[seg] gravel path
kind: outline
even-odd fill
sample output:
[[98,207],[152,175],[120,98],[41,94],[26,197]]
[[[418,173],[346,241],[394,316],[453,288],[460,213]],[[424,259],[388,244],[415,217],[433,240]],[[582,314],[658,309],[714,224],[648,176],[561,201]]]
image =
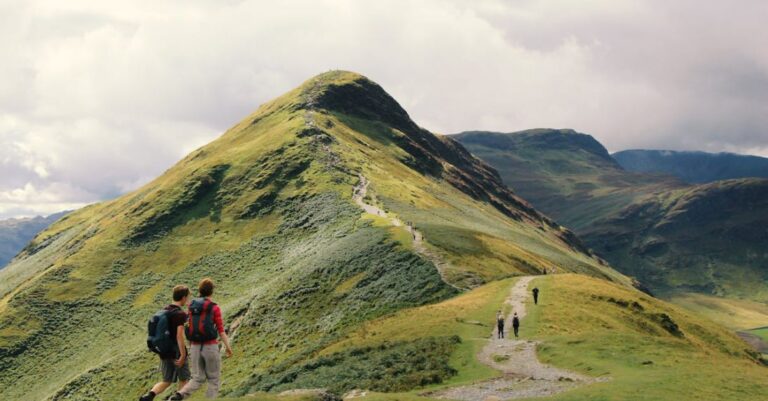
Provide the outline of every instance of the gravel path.
[[[584,384],[608,380],[604,378],[597,379],[591,378],[575,373],[543,364],[539,361],[536,355],[537,341],[510,339],[498,339],[495,327],[491,338],[477,356],[482,363],[504,373],[502,377],[469,385],[450,388],[425,394],[437,398],[471,401],[504,400],[532,397],[545,397],[571,389]],[[513,336],[511,325],[513,313],[517,312],[522,324],[526,315],[525,300],[531,296],[527,286],[534,277],[528,276],[519,279],[512,288],[510,295],[505,302],[512,309],[506,321],[506,334]]]

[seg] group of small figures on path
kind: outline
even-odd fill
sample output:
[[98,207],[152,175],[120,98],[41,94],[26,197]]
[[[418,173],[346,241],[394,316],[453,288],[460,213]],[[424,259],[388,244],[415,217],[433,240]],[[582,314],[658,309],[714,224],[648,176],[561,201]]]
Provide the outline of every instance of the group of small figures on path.
[[[499,310],[496,315],[497,329],[497,333],[498,339],[505,339],[505,319],[503,314],[501,310]],[[512,325],[513,330],[515,338],[519,337],[520,320],[516,312],[514,314],[513,312]],[[532,291],[535,306],[538,305],[538,301],[539,289],[535,287]]]

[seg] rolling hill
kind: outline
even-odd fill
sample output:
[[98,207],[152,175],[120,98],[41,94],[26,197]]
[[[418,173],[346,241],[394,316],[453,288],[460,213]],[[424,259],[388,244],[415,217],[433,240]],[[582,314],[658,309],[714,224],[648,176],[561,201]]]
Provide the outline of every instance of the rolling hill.
[[61,212],[46,217],[40,216],[32,218],[21,218],[9,219],[0,221],[0,269],[6,266],[27,244],[30,241],[41,231],[66,214],[68,212]]
[[657,150],[625,150],[612,154],[613,158],[627,171],[661,173],[673,175],[688,183],[707,183],[720,180],[743,178],[768,178],[768,158],[756,156],[727,153],[690,152],[682,151]]
[[[657,293],[672,298],[682,297],[681,302],[711,310],[706,304],[716,304],[717,298],[686,297],[690,293],[768,303],[768,291],[764,285],[768,272],[765,267],[768,262],[768,179],[735,179],[692,186],[667,175],[630,172],[621,167],[593,137],[570,130],[539,129],[506,134],[483,132],[467,132],[454,137],[473,153],[496,168],[506,183],[536,207],[574,230],[587,244],[619,270],[638,279]],[[740,309],[745,313],[756,308],[744,303]],[[754,327],[766,321],[764,317]]]
[[[316,76],[290,92],[262,106],[213,142],[193,152],[149,184],[120,198],[74,211],[38,235],[12,263],[0,272],[0,395],[9,400],[109,400],[133,398],[153,382],[156,361],[145,349],[145,320],[167,300],[170,288],[177,283],[193,284],[206,275],[218,281],[217,299],[223,308],[238,355],[224,363],[224,392],[231,396],[301,387],[306,383],[291,373],[304,366],[331,366],[353,373],[352,379],[334,389],[344,392],[364,380],[372,388],[399,391],[443,382],[457,373],[447,362],[458,346],[451,332],[390,342],[375,347],[344,347],[317,361],[317,355],[376,318],[436,302],[516,276],[550,271],[580,273],[631,288],[631,281],[591,254],[573,233],[544,216],[504,186],[497,172],[448,137],[435,135],[417,126],[381,87],[357,73],[335,71]],[[366,358],[377,358],[395,367],[371,375],[354,369]],[[315,377],[313,383],[329,385],[333,377]]]

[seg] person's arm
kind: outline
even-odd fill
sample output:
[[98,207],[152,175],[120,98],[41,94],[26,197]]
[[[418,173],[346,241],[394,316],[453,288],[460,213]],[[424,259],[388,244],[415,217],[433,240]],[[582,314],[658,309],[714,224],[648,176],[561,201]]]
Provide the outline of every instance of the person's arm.
[[180,351],[180,357],[175,361],[175,365],[179,367],[183,366],[185,361],[187,357],[187,352],[185,344],[184,325],[177,326],[177,332],[176,339],[179,351]]
[[224,344],[226,352],[226,357],[232,357],[233,353],[229,339],[224,328],[223,320],[221,310],[217,304],[214,309],[214,320],[221,339]]
[[226,332],[220,334],[223,343],[224,343],[226,351],[226,356],[228,357],[232,357],[233,353],[228,336],[227,336]]

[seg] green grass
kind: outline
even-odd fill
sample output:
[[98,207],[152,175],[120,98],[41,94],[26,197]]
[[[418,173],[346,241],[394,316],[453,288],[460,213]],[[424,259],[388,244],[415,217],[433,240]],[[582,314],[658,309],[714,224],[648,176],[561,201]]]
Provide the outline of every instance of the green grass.
[[[669,400],[692,399],[747,400],[762,400],[768,387],[763,379],[768,369],[760,364],[744,343],[729,331],[708,321],[634,291],[584,277],[565,275],[542,278],[534,282],[542,291],[542,302],[524,323],[535,326],[533,336],[544,341],[538,353],[544,362],[590,375],[611,377],[610,381],[584,387],[553,397],[558,400]],[[666,314],[679,328],[683,337],[674,336],[655,316]],[[632,306],[635,301],[641,308]]]
[[750,329],[756,327],[768,326],[768,305],[746,300],[740,300],[717,297],[694,293],[673,294],[667,301],[680,306],[692,311],[699,315],[707,318],[735,331]]
[[374,320],[365,324],[358,330],[350,333],[341,340],[322,351],[320,355],[330,355],[342,350],[377,345],[390,341],[412,341],[413,339],[458,336],[460,340],[450,357],[449,365],[458,372],[448,378],[440,386],[454,385],[498,376],[498,372],[478,362],[476,356],[491,334],[496,313],[508,295],[510,286],[515,280],[503,280],[488,284],[456,297],[439,303],[401,311],[389,316]]
[[759,328],[748,330],[748,332],[758,336],[766,342],[768,342],[768,327],[763,327]]

